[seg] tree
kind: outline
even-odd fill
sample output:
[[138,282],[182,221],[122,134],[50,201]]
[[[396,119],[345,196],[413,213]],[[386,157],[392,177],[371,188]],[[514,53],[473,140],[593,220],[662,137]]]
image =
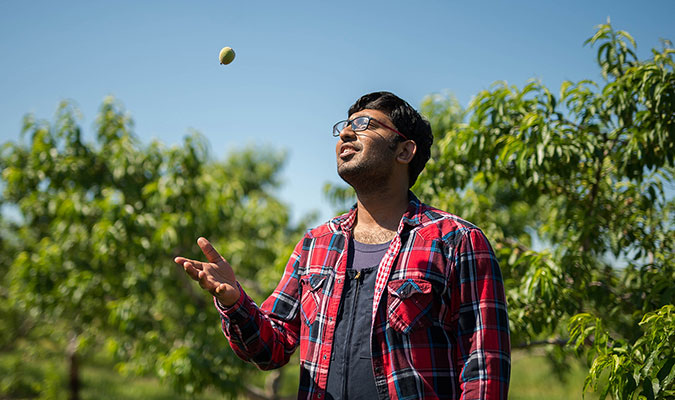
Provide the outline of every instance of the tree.
[[[628,33],[614,30],[608,21],[586,43],[598,46],[597,59],[604,81],[598,84],[590,80],[563,83],[558,97],[536,80],[521,88],[498,82],[475,97],[464,120],[456,107],[444,106],[442,97],[427,97],[422,110],[432,123],[437,139],[437,152],[414,188],[424,200],[452,211],[482,227],[493,242],[504,273],[514,345],[570,343],[567,348],[588,356],[590,368],[584,391],[591,387],[617,399],[670,398],[675,395],[675,312],[674,202],[672,196],[675,149],[675,75],[670,42],[665,41],[662,50],[652,50],[653,59],[637,60],[634,41]],[[562,368],[565,352],[553,345],[550,358]]]
[[[119,370],[138,373],[153,372],[172,383],[179,392],[195,393],[210,385],[232,396],[245,387],[244,374],[253,369],[235,356],[223,338],[211,297],[194,285],[172,261],[177,254],[200,258],[202,254],[195,242],[198,236],[206,236],[227,256],[250,293],[258,300],[270,293],[294,243],[289,242],[302,233],[290,225],[288,208],[273,195],[284,154],[263,149],[243,149],[220,161],[209,158],[205,141],[196,132],[186,137],[182,146],[167,147],[156,141],[143,145],[133,132],[132,120],[111,97],[104,101],[96,122],[95,143],[87,143],[78,124],[77,110],[69,103],[60,104],[54,124],[26,116],[21,143],[5,143],[0,154],[5,204],[16,206],[20,215],[12,230],[1,228],[3,250],[11,245],[11,260],[1,256],[2,270],[1,312],[16,317],[18,309],[32,327],[45,327],[50,340],[68,349],[71,375],[71,398],[76,399],[79,384],[78,357],[102,345],[119,359]],[[0,336],[6,345],[16,338]]]

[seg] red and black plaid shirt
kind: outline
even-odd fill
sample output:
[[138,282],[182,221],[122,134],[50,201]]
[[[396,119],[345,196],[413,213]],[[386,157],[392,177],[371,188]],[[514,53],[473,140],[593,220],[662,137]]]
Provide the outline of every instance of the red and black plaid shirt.
[[[397,232],[379,266],[372,309],[373,322],[370,335],[373,370],[380,398],[413,399],[506,399],[510,374],[510,335],[502,276],[496,258],[484,234],[473,225],[449,213],[424,205],[411,192],[409,206],[400,223]],[[356,215],[355,209],[307,232],[292,254],[280,282],[270,297],[259,308],[242,289],[238,303],[228,308],[218,307],[222,317],[222,328],[236,354],[263,369],[277,368],[287,363],[293,352],[300,346],[300,382],[298,398],[323,400],[333,347],[333,338],[347,264],[347,249]]]

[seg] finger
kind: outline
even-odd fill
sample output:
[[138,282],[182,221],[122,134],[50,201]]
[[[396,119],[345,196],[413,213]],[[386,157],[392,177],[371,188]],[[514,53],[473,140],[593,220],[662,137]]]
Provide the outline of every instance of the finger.
[[194,260],[179,256],[178,256],[174,258],[174,262],[180,265],[182,265],[186,262],[195,262],[195,260]]
[[225,292],[228,287],[228,284],[222,283],[216,287],[215,292],[216,294],[220,294],[224,292]]
[[193,266],[191,262],[184,262],[183,267],[186,272],[193,280],[198,281],[199,279],[199,275],[200,271]]
[[226,262],[225,260],[210,243],[206,238],[200,237],[197,241],[199,246],[207,258],[207,260],[220,266],[224,265]]
[[203,271],[199,271],[198,275],[199,281],[199,285],[204,289],[210,292],[212,292],[218,285],[218,283],[213,281],[213,279],[207,274]]
[[195,260],[187,259],[183,257],[176,257],[174,260],[177,264],[182,265],[189,262],[195,268],[199,270],[203,270],[204,268],[204,263],[200,261]]

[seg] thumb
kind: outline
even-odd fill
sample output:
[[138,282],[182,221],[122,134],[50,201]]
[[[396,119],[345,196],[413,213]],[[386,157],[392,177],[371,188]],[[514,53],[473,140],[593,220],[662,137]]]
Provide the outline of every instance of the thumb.
[[226,263],[225,259],[220,255],[217,251],[205,237],[201,237],[197,239],[197,243],[206,257],[209,262],[214,263],[220,266]]

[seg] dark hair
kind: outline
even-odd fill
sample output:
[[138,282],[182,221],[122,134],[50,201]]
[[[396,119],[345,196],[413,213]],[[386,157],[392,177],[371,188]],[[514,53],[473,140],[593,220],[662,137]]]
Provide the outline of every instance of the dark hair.
[[[430,156],[433,137],[430,125],[418,112],[405,101],[390,92],[382,91],[367,94],[358,99],[349,109],[348,116],[365,109],[371,109],[380,111],[386,114],[394,124],[396,129],[408,138],[416,143],[417,150],[415,155],[411,161],[408,168],[409,176],[409,187],[413,186],[424,167]],[[399,135],[398,138],[402,139]]]

